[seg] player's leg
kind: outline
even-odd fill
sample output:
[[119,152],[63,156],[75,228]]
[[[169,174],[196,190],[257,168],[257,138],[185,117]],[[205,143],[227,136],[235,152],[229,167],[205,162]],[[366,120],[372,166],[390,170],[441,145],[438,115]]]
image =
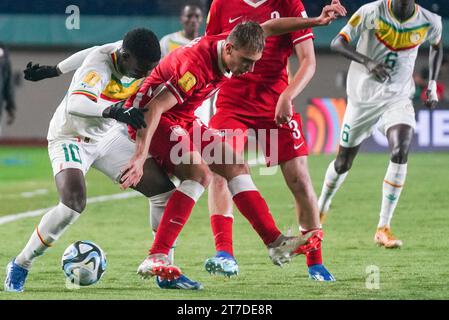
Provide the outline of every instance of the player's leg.
[[[154,238],[156,238],[158,228],[169,199],[175,191],[176,188],[167,175],[153,159],[149,158],[146,162],[144,168],[144,174],[141,180],[135,189],[148,197],[150,201],[150,221]],[[189,278],[184,273],[177,278],[172,280],[164,279],[160,277],[156,277],[156,283],[159,288],[164,289],[197,290],[204,288],[202,284]],[[168,254],[168,258],[171,264],[175,264],[175,251],[177,239],[176,239],[170,249]]]
[[328,166],[326,171],[321,193],[318,201],[318,205],[320,218],[320,222],[323,223],[327,215],[333,198],[345,180],[352,166],[352,164],[359,150],[360,146],[347,148],[340,145],[336,158]]
[[209,183],[211,174],[206,164],[202,161],[201,156],[196,150],[189,154],[190,158],[190,164],[180,164],[175,167],[173,171],[176,176],[181,180],[181,183],[169,198],[157,230],[156,236],[152,246],[149,252],[149,257],[138,267],[138,273],[144,277],[157,275],[164,279],[172,280],[178,278],[181,274],[180,269],[170,263],[168,256],[169,251],[188,219],[195,204]]
[[[144,195],[149,199],[150,209],[150,221],[154,236],[155,236],[164,210],[168,200],[175,190],[175,187],[164,170],[159,166],[153,158],[148,158],[144,165],[142,178],[138,184],[134,189]],[[93,164],[94,167],[108,176],[114,181],[118,182],[122,174],[121,169],[126,165],[133,154],[135,149],[135,144],[128,138],[126,130],[120,126],[113,130],[103,142],[101,148],[102,157],[97,159]],[[165,289],[200,289],[202,286],[199,282],[193,281],[185,276],[172,281],[166,281],[156,278],[156,282],[159,287]],[[172,264],[174,263],[174,245],[169,252],[169,259]]]
[[213,257],[206,259],[205,264],[205,269],[211,274],[220,274],[229,277],[234,275],[238,275],[239,270],[237,262],[234,257],[233,246],[233,223],[234,219],[233,212],[233,203],[226,179],[219,175],[214,173],[209,188],[208,199],[210,218],[210,222],[214,238],[216,253]]
[[168,254],[172,246],[190,215],[194,205],[210,182],[210,177],[211,173],[193,144],[189,134],[185,129],[175,122],[165,117],[162,117],[153,137],[149,152],[153,156],[160,160],[164,168],[170,172],[174,173],[182,182],[169,198],[157,230],[155,240],[149,252],[148,258],[144,260],[138,269],[138,273],[144,277],[155,276],[160,276],[164,279],[171,280],[180,276],[181,272],[179,268],[170,264]]
[[[316,195],[309,175],[306,156],[294,158],[281,164],[281,169],[286,182],[295,199],[297,210],[297,215],[301,233],[305,234],[313,230],[321,230]],[[310,278],[319,281],[335,281],[335,279],[329,271],[325,268],[323,264],[321,242],[316,249],[306,253],[306,261]]]
[[[161,218],[168,200],[175,190],[175,186],[168,176],[163,170],[155,161],[153,158],[148,158],[144,165],[144,170],[142,178],[138,185],[132,188],[146,196],[149,200],[149,218],[154,237],[155,237]],[[174,244],[169,253],[169,258],[172,263],[174,263],[174,250],[176,245]]]
[[[321,232],[313,232],[301,237],[287,237],[283,235],[277,227],[268,207],[264,199],[256,187],[250,175],[248,166],[240,161],[227,164],[224,160],[220,163],[216,163],[210,164],[211,170],[223,177],[228,181],[228,187],[230,191],[234,202],[239,210],[251,224],[269,250],[270,257],[275,264],[281,265],[290,261],[293,255],[305,253],[315,248],[318,242],[321,241]],[[221,142],[222,155],[231,154],[234,160],[238,157],[227,143]]]
[[[234,217],[233,216],[233,205],[232,196],[228,188],[228,184],[225,178],[219,175],[214,173],[209,187],[208,198],[210,221],[215,243],[216,253],[214,257],[208,258],[205,262],[205,269],[212,274],[220,274],[229,277],[238,274],[239,270],[233,251],[233,237],[232,230]],[[247,127],[241,120],[237,119],[232,115],[222,112],[218,112],[210,121],[211,127],[225,132],[225,136],[226,142],[230,144],[235,152],[240,155],[242,154],[244,149],[247,138],[246,133]]]
[[413,108],[410,101],[404,101],[393,105],[383,114],[379,127],[385,134],[389,142],[390,154],[390,160],[386,174],[382,186],[382,201],[378,226],[374,239],[377,244],[386,248],[397,248],[402,246],[402,241],[398,239],[392,234],[390,225],[392,217],[400,197],[406,179],[408,154],[414,132],[415,122],[415,118]]
[[321,223],[323,223],[329,210],[333,198],[345,180],[362,143],[365,139],[371,135],[375,125],[381,116],[384,109],[382,105],[377,105],[357,103],[352,103],[348,98],[348,103],[343,120],[340,138],[340,146],[335,160],[330,163],[326,171],[321,193],[318,202]]
[[85,208],[86,204],[86,189],[84,175],[89,166],[87,157],[84,153],[80,144],[69,141],[67,141],[49,143],[49,152],[52,163],[55,176],[56,187],[60,198],[59,204],[44,215],[23,249],[19,254],[8,266],[8,273],[5,282],[5,291],[23,291],[24,283],[27,275],[36,257],[40,256],[58,240],[68,227],[76,221]]
[[[162,216],[169,199],[176,189],[171,180],[158,164],[151,158],[149,158],[144,165],[144,174],[141,180],[135,189],[149,198],[150,204],[150,223],[153,230],[153,234],[155,239]],[[159,288],[164,289],[196,290],[200,290],[204,287],[201,283],[189,278],[184,274],[173,280],[163,279],[160,277],[156,277],[156,282]],[[177,240],[176,238],[168,254],[168,257],[171,264],[175,264],[175,251]]]
[[[268,131],[276,130],[276,135],[270,134],[268,139],[265,141],[259,137],[259,143],[263,148],[269,164],[274,165],[279,164],[287,185],[295,198],[296,211],[301,233],[304,234],[316,230],[321,230],[316,195],[312,185],[308,170],[307,160],[308,150],[307,145],[302,130],[302,121],[299,114],[295,114],[288,124],[278,127],[271,121],[264,123],[264,128]],[[310,277],[315,280],[328,281],[335,281],[334,277],[329,273],[322,263],[321,244],[319,244],[316,249],[306,253],[306,260]]]

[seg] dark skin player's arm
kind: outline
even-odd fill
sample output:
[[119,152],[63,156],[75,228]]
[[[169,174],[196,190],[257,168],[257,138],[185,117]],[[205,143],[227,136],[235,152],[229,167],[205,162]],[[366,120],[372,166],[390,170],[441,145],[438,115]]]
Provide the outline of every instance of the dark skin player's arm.
[[341,35],[337,35],[332,41],[331,46],[331,50],[338,53],[351,60],[359,63],[365,66],[375,77],[379,82],[384,82],[390,78],[389,72],[386,65],[382,63],[379,63],[365,55],[364,55],[359,52]]
[[[438,44],[430,46],[429,57],[429,81],[437,81],[440,71],[443,59],[443,49],[442,40]],[[431,109],[435,108],[438,102],[432,95],[431,91],[428,87],[427,94],[427,100],[425,103],[426,106]]]

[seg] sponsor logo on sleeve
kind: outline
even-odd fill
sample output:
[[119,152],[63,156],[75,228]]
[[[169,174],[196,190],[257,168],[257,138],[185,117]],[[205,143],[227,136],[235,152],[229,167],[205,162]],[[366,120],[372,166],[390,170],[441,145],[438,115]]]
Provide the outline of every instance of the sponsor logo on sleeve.
[[83,79],[83,84],[88,87],[94,87],[101,79],[100,75],[94,71],[90,71]]
[[181,89],[186,93],[188,92],[196,85],[197,81],[196,77],[190,72],[188,71],[178,80],[178,84]]
[[355,28],[360,24],[361,20],[361,16],[357,14],[356,14],[354,15],[353,15],[349,21],[350,22],[348,22],[351,27]]

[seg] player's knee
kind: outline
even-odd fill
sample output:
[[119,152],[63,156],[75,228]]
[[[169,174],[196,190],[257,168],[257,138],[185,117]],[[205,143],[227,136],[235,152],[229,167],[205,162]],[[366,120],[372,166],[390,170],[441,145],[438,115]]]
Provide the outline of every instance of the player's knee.
[[231,166],[229,171],[232,176],[236,176],[245,174],[249,174],[249,170],[247,165],[245,164],[235,164]]
[[217,174],[213,174],[211,184],[214,188],[221,190],[222,189],[227,188],[227,183],[226,179],[221,176]]
[[406,163],[408,159],[408,146],[407,146],[403,144],[393,147],[393,148],[391,152],[391,158],[390,156],[391,161],[395,163],[402,164]]
[[212,178],[212,174],[209,172],[205,171],[200,177],[201,178],[197,181],[204,187],[207,188],[211,182]]
[[190,177],[190,180],[193,180],[199,183],[204,187],[207,188],[209,185],[212,179],[212,173],[206,168],[208,167],[202,167],[195,170]]
[[338,156],[334,163],[335,170],[338,174],[342,174],[345,173],[351,169],[353,160],[348,157],[340,156]]
[[76,191],[74,192],[70,192],[70,194],[64,197],[63,197],[62,201],[66,206],[79,213],[83,212],[86,206],[86,197],[85,193],[81,191],[76,193]]
[[303,176],[296,174],[286,177],[286,182],[290,189],[295,193],[304,194],[308,191],[307,188],[307,184]]

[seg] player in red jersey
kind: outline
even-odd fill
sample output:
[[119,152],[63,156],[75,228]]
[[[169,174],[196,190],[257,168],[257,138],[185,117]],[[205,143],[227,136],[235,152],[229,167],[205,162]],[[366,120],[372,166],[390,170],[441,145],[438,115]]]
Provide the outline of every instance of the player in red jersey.
[[[196,202],[208,185],[211,177],[210,170],[226,178],[235,203],[244,216],[248,219],[268,248],[271,260],[278,265],[289,262],[293,256],[315,249],[321,240],[321,230],[315,230],[298,237],[286,237],[278,229],[264,200],[253,183],[246,165],[238,160],[229,146],[216,131],[209,129],[195,120],[194,111],[206,99],[213,94],[233,75],[237,76],[253,70],[256,61],[260,60],[265,43],[265,37],[291,32],[298,29],[328,24],[339,15],[345,15],[346,11],[340,4],[325,7],[320,17],[311,19],[303,18],[274,19],[261,25],[252,21],[240,24],[230,33],[201,38],[167,56],[145,81],[138,93],[126,103],[130,108],[147,106],[149,110],[145,116],[147,128],[136,132],[130,128],[130,135],[136,139],[136,153],[124,170],[121,187],[127,188],[139,182],[143,172],[143,163],[149,152],[166,170],[175,174],[182,182],[169,199],[157,231],[156,236],[148,257],[138,268],[138,273],[144,277],[156,275],[166,279],[174,279],[182,273],[178,267],[171,265],[167,255],[173,243],[186,222]],[[232,160],[227,162],[229,154]]]
[[[257,130],[262,129],[268,130],[278,128],[278,141],[267,141],[270,145],[277,144],[275,162],[271,157],[266,159],[268,166],[279,164],[287,184],[295,198],[298,218],[301,231],[305,232],[321,228],[317,200],[308,171],[307,162],[308,151],[302,130],[300,114],[293,111],[292,100],[299,95],[313,77],[316,63],[313,42],[314,35],[311,29],[307,28],[292,33],[268,38],[262,58],[256,65],[253,72],[240,77],[236,77],[222,86],[216,101],[216,114],[210,119],[209,127],[220,130],[241,129],[243,134],[249,129]],[[301,0],[214,0],[207,20],[206,35],[214,35],[229,31],[241,20],[252,20],[262,23],[272,18],[287,17],[308,17]],[[209,206],[211,222],[217,252],[215,256],[206,260],[205,267],[208,272],[230,276],[238,273],[238,266],[234,258],[232,239],[233,209],[232,198],[225,179],[215,174],[209,188]],[[313,279],[323,281],[331,281],[335,280],[322,264],[321,247],[306,254],[309,276]],[[300,67],[289,84],[287,73],[287,62],[294,49],[300,62]],[[234,147],[236,153],[241,154],[246,143],[237,143]]]

